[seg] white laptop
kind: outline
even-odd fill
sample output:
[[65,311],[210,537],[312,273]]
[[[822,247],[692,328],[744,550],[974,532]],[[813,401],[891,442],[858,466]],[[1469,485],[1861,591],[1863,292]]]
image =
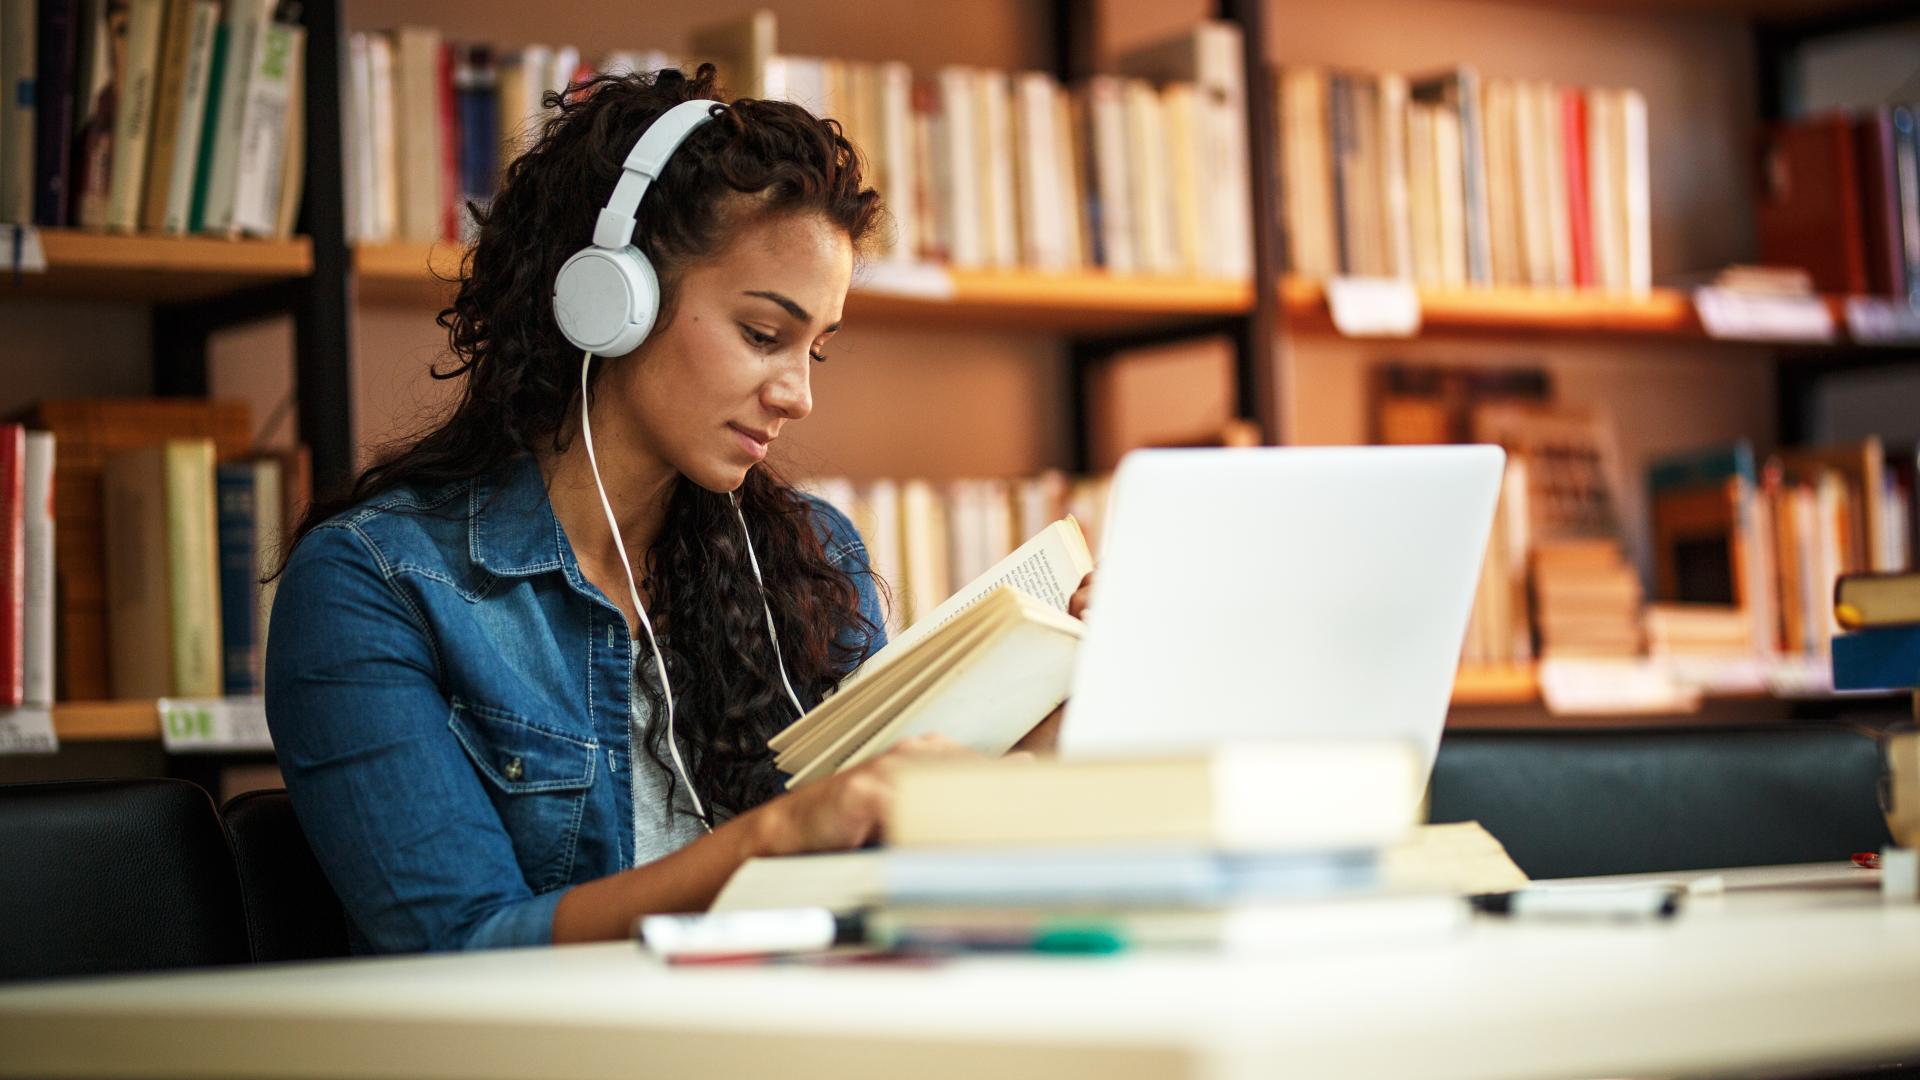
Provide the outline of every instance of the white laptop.
[[1085,757],[1192,750],[1223,742],[1269,739],[1396,739],[1417,749],[1423,781],[1433,765],[1501,483],[1505,454],[1493,446],[1143,450],[1126,456],[1117,472],[1102,537],[1094,597],[1076,668],[1060,753]]

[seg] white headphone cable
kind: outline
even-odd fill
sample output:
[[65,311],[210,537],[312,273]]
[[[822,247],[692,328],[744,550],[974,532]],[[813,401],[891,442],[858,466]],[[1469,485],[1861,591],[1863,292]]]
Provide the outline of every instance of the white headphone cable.
[[[591,433],[588,400],[589,372],[593,354],[584,351],[581,372],[581,415],[583,439],[601,504],[613,536],[628,585],[630,598],[651,646],[660,679],[667,712],[667,744],[672,761],[687,791],[694,810],[704,830],[711,832],[712,825],[679,752],[674,729],[675,716],[674,699],[665,663],[647,612],[639,597],[633,569],[598,467]],[[632,746],[629,752],[630,776],[637,776],[638,746]],[[633,805],[637,859],[638,823],[639,806],[636,798]]]
[[761,594],[769,635],[776,657],[776,664],[788,697],[798,716],[803,717],[806,712],[792,686],[785,668],[774,620],[766,594],[766,588],[751,541],[750,533],[736,493],[729,492],[728,497],[741,528],[752,571]]

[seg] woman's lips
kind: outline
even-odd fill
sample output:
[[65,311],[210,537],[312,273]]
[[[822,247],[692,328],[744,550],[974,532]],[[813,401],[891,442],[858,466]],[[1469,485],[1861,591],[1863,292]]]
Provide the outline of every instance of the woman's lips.
[[737,441],[745,451],[757,461],[765,458],[771,441],[771,437],[751,432],[736,425],[729,424],[729,428],[735,435]]

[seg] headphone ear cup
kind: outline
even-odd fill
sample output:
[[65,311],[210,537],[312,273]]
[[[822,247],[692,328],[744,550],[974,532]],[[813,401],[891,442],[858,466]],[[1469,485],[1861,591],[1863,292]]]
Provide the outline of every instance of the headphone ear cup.
[[556,275],[553,294],[553,311],[560,330],[572,345],[597,356],[617,357],[635,350],[650,332],[659,311],[659,279],[647,258],[633,245],[619,249],[585,248],[571,256]]

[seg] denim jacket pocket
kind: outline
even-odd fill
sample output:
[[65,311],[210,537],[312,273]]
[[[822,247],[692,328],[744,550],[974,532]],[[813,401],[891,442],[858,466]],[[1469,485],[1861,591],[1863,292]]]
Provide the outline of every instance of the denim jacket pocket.
[[486,782],[487,791],[506,829],[529,887],[539,894],[558,887],[570,880],[587,793],[594,780],[598,741],[562,733],[505,710],[453,697],[448,726]]

